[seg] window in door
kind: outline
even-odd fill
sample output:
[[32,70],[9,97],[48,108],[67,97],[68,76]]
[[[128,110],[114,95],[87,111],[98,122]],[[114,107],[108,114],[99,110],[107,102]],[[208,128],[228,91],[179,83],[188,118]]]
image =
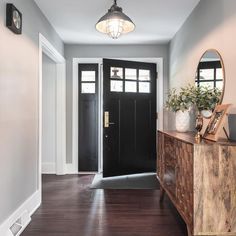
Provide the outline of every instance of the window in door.
[[96,80],[95,82],[96,76],[96,71],[92,70],[88,71],[81,71],[81,93],[84,94],[95,94],[96,92],[96,87],[95,89],[96,82],[95,84]]
[[129,93],[150,93],[151,89],[151,83],[150,70],[144,69],[131,68],[121,67],[111,67],[110,72],[110,91],[113,92],[117,92],[122,93],[120,92]]

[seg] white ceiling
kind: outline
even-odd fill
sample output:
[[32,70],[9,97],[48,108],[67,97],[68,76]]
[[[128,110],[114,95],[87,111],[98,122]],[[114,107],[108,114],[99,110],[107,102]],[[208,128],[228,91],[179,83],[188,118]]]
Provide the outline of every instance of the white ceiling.
[[123,36],[116,40],[110,38],[96,31],[95,25],[99,18],[105,14],[112,4],[113,0],[35,0],[36,3],[54,27],[62,39],[65,43],[82,44],[154,44],[168,42],[180,28],[200,0],[118,0],[118,6],[122,7],[125,14],[126,14],[132,19],[136,26],[135,32]]

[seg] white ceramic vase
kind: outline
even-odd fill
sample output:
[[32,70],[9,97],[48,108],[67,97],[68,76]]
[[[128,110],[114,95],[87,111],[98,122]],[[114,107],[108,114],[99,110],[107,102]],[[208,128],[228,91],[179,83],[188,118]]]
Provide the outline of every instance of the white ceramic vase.
[[185,132],[189,131],[190,125],[190,116],[189,111],[177,111],[176,114],[176,130],[179,132]]

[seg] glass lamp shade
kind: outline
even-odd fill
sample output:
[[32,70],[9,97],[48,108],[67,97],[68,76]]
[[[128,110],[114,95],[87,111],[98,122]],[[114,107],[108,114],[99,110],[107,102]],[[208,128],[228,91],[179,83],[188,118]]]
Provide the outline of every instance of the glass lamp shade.
[[126,34],[133,31],[135,28],[135,26],[131,19],[126,15],[122,12],[122,8],[118,7],[115,3],[102,18],[100,18],[96,25],[96,29],[100,32],[106,34],[108,34],[111,38],[116,39],[122,34]]

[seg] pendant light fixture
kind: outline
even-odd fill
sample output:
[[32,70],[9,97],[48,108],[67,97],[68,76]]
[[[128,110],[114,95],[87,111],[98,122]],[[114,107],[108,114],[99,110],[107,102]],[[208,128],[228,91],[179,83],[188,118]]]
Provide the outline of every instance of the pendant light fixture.
[[123,12],[121,7],[117,6],[117,0],[114,0],[114,3],[108,11],[104,16],[100,18],[96,25],[96,29],[100,32],[106,34],[108,34],[111,38],[116,39],[123,34],[126,34],[135,30],[135,25],[129,17],[125,14]]

